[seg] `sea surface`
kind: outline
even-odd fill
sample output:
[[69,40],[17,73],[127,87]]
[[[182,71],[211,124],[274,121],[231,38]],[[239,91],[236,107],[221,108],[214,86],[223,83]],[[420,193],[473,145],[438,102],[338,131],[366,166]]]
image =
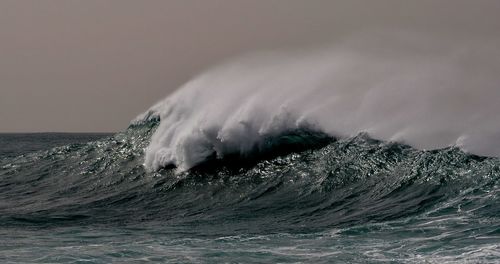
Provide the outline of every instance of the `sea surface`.
[[144,169],[144,153],[158,124],[157,120],[150,120],[113,135],[105,134],[0,134],[0,263],[327,263],[500,263],[500,159],[467,154],[455,147],[429,151],[417,150],[405,145],[374,140],[364,133],[354,137],[338,139],[303,131],[293,131],[271,140],[267,152],[258,156],[210,160],[189,170],[181,171],[172,166],[155,171]]

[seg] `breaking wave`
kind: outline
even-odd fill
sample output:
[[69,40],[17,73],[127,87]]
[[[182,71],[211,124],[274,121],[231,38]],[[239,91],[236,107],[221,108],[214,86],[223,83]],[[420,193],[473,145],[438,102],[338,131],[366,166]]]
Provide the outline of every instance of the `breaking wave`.
[[450,39],[413,32],[373,32],[349,37],[330,46],[307,51],[270,52],[244,56],[209,70],[188,82],[171,95],[134,120],[134,124],[153,119],[162,120],[146,151],[145,164],[150,171],[173,165],[184,171],[210,159],[238,155],[244,157],[265,151],[264,145],[269,139],[295,131],[320,132],[336,138],[351,137],[364,132],[377,139],[400,142],[421,149],[438,149],[454,145],[474,154],[490,156],[500,156],[500,72],[499,38],[467,40]]

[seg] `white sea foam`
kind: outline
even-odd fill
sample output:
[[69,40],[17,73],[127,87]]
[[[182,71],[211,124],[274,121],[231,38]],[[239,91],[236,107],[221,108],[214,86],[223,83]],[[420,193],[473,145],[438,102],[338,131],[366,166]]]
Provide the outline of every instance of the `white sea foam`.
[[[244,56],[214,68],[194,78],[149,111],[160,116],[161,122],[146,152],[145,165],[152,170],[171,164],[175,165],[181,170],[190,168],[215,154],[220,158],[229,153],[247,153],[260,143],[264,137],[276,135],[288,130],[304,127],[312,127],[335,136],[350,136],[365,132],[378,139],[402,142],[423,149],[433,149],[456,145],[474,154],[500,156],[500,48],[499,38],[478,37],[467,39],[447,39],[441,36],[407,32],[373,32],[353,36],[324,48],[307,51],[270,52]],[[143,114],[138,120],[147,116]]]

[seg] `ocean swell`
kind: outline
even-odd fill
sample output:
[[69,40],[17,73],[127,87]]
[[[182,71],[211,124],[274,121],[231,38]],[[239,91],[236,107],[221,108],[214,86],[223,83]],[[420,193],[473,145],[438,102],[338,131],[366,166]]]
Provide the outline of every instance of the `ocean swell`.
[[137,125],[144,120],[161,119],[160,124],[146,151],[145,166],[152,171],[172,164],[180,170],[189,169],[213,157],[221,159],[229,155],[247,155],[260,152],[264,141],[291,131],[318,131],[334,137],[348,137],[364,133],[381,140],[401,142],[422,149],[435,149],[454,146],[475,154],[500,157],[500,63],[499,38],[452,39],[420,33],[419,32],[373,32],[354,35],[327,47],[306,51],[269,52],[244,56],[214,68],[193,79],[132,122]]

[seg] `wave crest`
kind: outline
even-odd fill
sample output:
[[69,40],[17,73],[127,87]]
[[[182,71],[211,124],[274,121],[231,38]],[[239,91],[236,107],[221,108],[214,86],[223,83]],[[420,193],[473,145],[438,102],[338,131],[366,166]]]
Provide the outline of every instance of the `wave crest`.
[[146,118],[159,117],[161,122],[146,152],[145,163],[146,167],[153,170],[172,164],[183,170],[188,169],[214,156],[221,158],[229,154],[238,153],[243,156],[254,152],[266,139],[278,136],[288,131],[301,130],[320,131],[335,137],[353,136],[363,131],[378,139],[401,142],[423,149],[433,149],[456,145],[475,154],[500,156],[500,75],[500,52],[497,48],[500,43],[498,38],[467,40],[447,39],[443,37],[411,32],[373,32],[354,36],[329,47],[307,52],[272,52],[243,57],[215,68],[191,80],[173,94],[152,108],[136,121]]

